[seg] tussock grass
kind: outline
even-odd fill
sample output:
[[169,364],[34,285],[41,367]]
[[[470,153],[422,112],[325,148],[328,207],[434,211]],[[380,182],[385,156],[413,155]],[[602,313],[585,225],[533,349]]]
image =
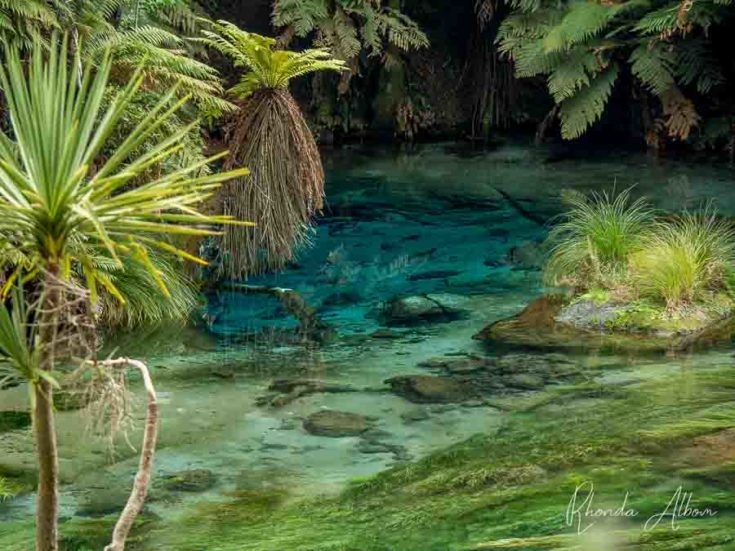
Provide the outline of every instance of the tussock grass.
[[708,205],[698,211],[659,219],[643,198],[632,200],[629,189],[618,194],[594,193],[588,197],[578,193],[567,194],[565,198],[571,208],[550,234],[551,255],[545,268],[546,284],[571,287],[573,295],[596,294],[614,301],[633,301],[641,299],[670,315],[679,314],[692,319],[708,315],[706,311],[718,310],[723,298],[729,304],[732,298],[731,280],[735,263],[735,231],[731,223],[717,215],[715,209]]
[[641,247],[645,231],[653,219],[653,211],[642,198],[632,200],[629,189],[616,195],[605,192],[594,193],[588,197],[581,194],[568,194],[565,199],[571,208],[551,233],[548,240],[552,245],[551,254],[545,272],[547,282],[554,285],[566,285],[583,290],[594,287],[610,288],[622,279],[626,273],[629,256]]
[[703,291],[725,289],[728,269],[735,261],[735,233],[727,223],[717,218],[713,210],[708,208],[699,213],[686,213],[670,221],[656,223],[644,240],[642,248],[631,256],[631,269],[636,288],[642,296],[665,301],[667,309],[674,310],[694,303]]

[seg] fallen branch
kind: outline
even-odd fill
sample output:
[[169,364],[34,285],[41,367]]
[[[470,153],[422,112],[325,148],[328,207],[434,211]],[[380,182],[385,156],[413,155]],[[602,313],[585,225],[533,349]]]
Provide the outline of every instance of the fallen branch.
[[297,292],[291,289],[276,287],[261,286],[227,282],[220,286],[225,289],[249,293],[266,294],[274,296],[280,300],[285,310],[298,321],[301,334],[313,341],[322,344],[331,340],[334,335],[334,329],[328,324],[319,319],[316,310],[307,304],[303,297]]

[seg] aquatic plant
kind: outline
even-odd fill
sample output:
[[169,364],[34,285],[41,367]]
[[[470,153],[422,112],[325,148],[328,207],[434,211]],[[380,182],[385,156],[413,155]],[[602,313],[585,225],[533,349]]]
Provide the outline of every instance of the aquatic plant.
[[221,240],[219,268],[221,276],[238,279],[280,267],[293,258],[294,247],[307,239],[313,215],[321,209],[323,202],[324,173],[318,148],[300,109],[288,90],[289,82],[294,78],[316,71],[342,71],[344,63],[331,57],[326,49],[313,49],[297,52],[275,49],[277,40],[247,32],[223,20],[205,32],[208,44],[233,60],[235,66],[247,70],[230,92],[241,100],[240,108],[235,115],[228,133],[228,145],[232,153],[225,163],[226,168],[248,166],[253,172],[228,184],[220,193],[225,212],[239,219],[254,220],[258,226],[255,230],[227,227]]
[[15,492],[13,488],[9,482],[4,478],[0,475],[0,502],[4,500],[13,496]]
[[98,63],[83,62],[78,51],[69,60],[67,39],[53,38],[49,47],[37,42],[29,54],[11,46],[4,48],[0,75],[13,135],[0,134],[0,261],[7,276],[4,294],[18,281],[36,293],[36,315],[23,319],[19,318],[25,300],[19,291],[12,296],[12,315],[4,311],[2,353],[11,368],[31,385],[35,437],[39,462],[39,482],[37,502],[37,551],[57,551],[58,483],[57,449],[52,392],[57,385],[53,375],[60,364],[76,352],[60,336],[83,339],[84,329],[63,323],[81,307],[72,290],[83,285],[92,303],[105,293],[124,303],[123,287],[115,285],[102,263],[122,270],[127,262],[137,263],[156,284],[155,298],[165,302],[171,293],[150,257],[162,252],[190,260],[202,262],[176,245],[175,236],[218,234],[214,225],[236,223],[230,216],[206,216],[196,209],[224,180],[245,174],[245,169],[222,174],[199,175],[199,169],[225,154],[167,172],[141,183],[140,176],[178,151],[183,128],[141,154],[134,154],[140,145],[186,103],[186,98],[169,107],[176,90],[171,90],[110,155],[99,156],[126,108],[146,77],[138,70],[128,84],[105,109],[102,103],[112,64],[109,54]]
[[706,290],[725,290],[728,271],[735,260],[735,232],[728,223],[718,218],[712,209],[707,208],[697,213],[685,213],[672,220],[658,222],[644,240],[641,249],[631,256],[631,266],[636,288],[641,295],[665,302],[668,309],[673,310],[693,303]]
[[609,289],[620,284],[626,271],[629,255],[640,248],[644,233],[653,218],[652,210],[642,198],[632,200],[629,189],[617,194],[609,194],[605,192],[595,192],[589,197],[576,193],[567,195],[566,200],[570,207],[560,223],[551,231],[548,241],[552,245],[550,257],[545,268],[545,279],[552,285],[569,285],[578,289],[598,288]]

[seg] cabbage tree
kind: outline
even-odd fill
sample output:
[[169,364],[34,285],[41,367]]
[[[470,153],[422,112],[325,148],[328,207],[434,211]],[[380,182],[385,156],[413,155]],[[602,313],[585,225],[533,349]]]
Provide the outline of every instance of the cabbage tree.
[[[209,172],[205,168],[224,153],[190,165],[177,167],[164,162],[179,151],[183,135],[191,129],[185,127],[142,151],[140,146],[181,109],[188,98],[176,99],[176,90],[170,90],[122,142],[111,148],[108,140],[145,78],[139,70],[111,102],[103,100],[110,72],[110,55],[93,65],[69,58],[66,40],[52,39],[49,48],[36,43],[29,56],[11,45],[3,48],[0,82],[7,104],[12,133],[0,133],[0,259],[8,290],[20,278],[40,296],[34,325],[38,330],[27,342],[27,362],[19,364],[8,349],[1,350],[12,368],[31,385],[34,434],[37,448],[39,474],[36,539],[36,551],[57,551],[58,465],[53,403],[54,374],[61,359],[55,346],[64,299],[63,286],[72,280],[86,287],[93,303],[103,294],[125,306],[125,291],[109,274],[132,264],[144,271],[156,284],[154,300],[167,300],[171,294],[154,258],[162,252],[196,262],[204,262],[182,248],[177,239],[188,236],[218,235],[218,226],[238,223],[228,216],[204,215],[197,207],[225,180],[246,175],[246,168],[224,173]],[[75,69],[83,65],[81,76]]]

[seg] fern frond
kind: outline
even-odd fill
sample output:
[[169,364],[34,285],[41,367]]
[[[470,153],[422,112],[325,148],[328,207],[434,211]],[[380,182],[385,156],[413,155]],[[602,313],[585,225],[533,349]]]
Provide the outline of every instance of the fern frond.
[[574,139],[579,137],[593,124],[598,121],[604,111],[619,73],[618,63],[612,63],[605,70],[594,77],[587,86],[583,87],[573,96],[566,99],[560,103],[561,130],[562,136],[566,139]]
[[311,49],[300,52],[275,49],[275,39],[243,31],[233,24],[226,21],[220,21],[212,25],[212,30],[204,32],[207,44],[232,59],[236,66],[246,68],[247,72],[242,76],[240,82],[229,91],[241,98],[247,98],[259,89],[284,89],[288,87],[290,80],[311,72],[326,70],[342,71],[345,67],[344,62],[333,58],[329,51],[322,49]]
[[717,64],[705,40],[701,37],[685,40],[678,44],[676,52],[677,58],[675,68],[677,79],[682,85],[696,84],[697,91],[703,94],[709,93],[711,89],[724,81],[724,77]]
[[660,96],[667,92],[675,83],[674,74],[674,69],[676,62],[676,55],[671,46],[655,39],[643,43],[632,51],[630,58],[632,73],[651,91],[656,95]]
[[579,46],[567,54],[564,60],[553,69],[547,80],[549,90],[557,104],[571,97],[578,91],[589,84],[591,78],[603,69],[605,65],[601,59],[592,51],[583,46]]

